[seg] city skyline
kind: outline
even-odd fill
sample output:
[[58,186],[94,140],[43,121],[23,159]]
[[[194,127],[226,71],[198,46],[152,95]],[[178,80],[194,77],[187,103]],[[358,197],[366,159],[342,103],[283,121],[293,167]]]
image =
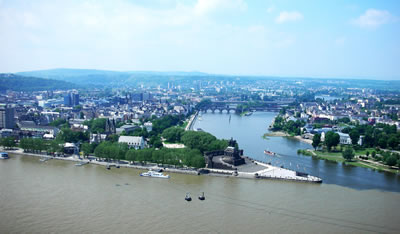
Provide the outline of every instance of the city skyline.
[[394,80],[400,79],[400,69],[396,63],[400,59],[399,32],[399,5],[394,1],[340,1],[332,2],[312,1],[244,1],[240,0],[228,1],[223,0],[209,1],[205,0],[193,1],[133,1],[122,0],[113,2],[93,1],[73,1],[66,3],[59,1],[0,1],[0,28],[3,33],[1,39],[0,72],[17,72],[65,67],[125,71],[143,70],[160,71],[197,71],[214,74],[263,76],[342,78],[360,78]]

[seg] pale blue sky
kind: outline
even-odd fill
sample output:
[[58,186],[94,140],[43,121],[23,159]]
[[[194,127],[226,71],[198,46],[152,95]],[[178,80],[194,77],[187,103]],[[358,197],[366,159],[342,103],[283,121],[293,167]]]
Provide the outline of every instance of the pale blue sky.
[[0,0],[0,72],[12,72],[56,68],[80,68],[113,70],[198,71],[221,74],[355,78],[392,79],[400,79],[400,1],[337,0],[333,1],[321,0],[285,1],[259,0],[165,0],[65,1],[43,0],[32,1]]

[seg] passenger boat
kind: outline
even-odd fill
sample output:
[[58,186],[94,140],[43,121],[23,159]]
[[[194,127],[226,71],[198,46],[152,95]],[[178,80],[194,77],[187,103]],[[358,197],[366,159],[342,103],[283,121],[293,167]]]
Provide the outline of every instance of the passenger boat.
[[162,173],[157,172],[149,170],[148,172],[141,173],[140,176],[147,177],[165,178],[167,179],[171,177],[169,175],[165,175]]
[[271,151],[265,150],[264,149],[264,154],[268,154],[269,155],[274,156],[277,154]]
[[0,155],[0,159],[9,159],[8,153],[5,152],[1,152]]
[[190,193],[186,193],[185,200],[187,201],[191,201],[192,199],[190,195]]

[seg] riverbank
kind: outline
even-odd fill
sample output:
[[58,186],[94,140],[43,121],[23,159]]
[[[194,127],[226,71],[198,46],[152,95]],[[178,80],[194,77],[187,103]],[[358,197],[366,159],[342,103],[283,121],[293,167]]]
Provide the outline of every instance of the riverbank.
[[273,131],[271,132],[265,133],[263,136],[264,139],[267,139],[269,137],[289,137],[303,142],[311,145],[312,144],[312,140],[303,138],[304,137],[298,136],[291,136],[290,134],[280,131]]
[[193,127],[199,114],[199,113],[197,110],[196,113],[190,117],[189,121],[186,126],[185,129],[185,131],[192,130],[193,130]]
[[[59,157],[51,156],[42,154],[38,154],[23,152],[22,148],[13,150],[3,150],[11,154],[15,154],[25,156],[37,157],[42,159],[51,160],[51,159],[75,162],[78,164],[92,164],[107,167],[105,168],[121,167],[145,170],[161,170],[165,172],[196,175],[225,176],[230,177],[258,179],[270,179],[303,182],[321,183],[322,181],[320,178],[306,174],[299,174],[295,171],[277,167],[247,158],[249,163],[244,166],[244,171],[240,166],[238,170],[228,170],[204,168],[183,168],[169,167],[166,165],[158,165],[154,163],[140,164],[142,163],[132,163],[122,160],[118,162],[110,162],[98,160],[97,158],[83,159],[77,156]],[[248,168],[252,166],[248,164],[258,165],[262,167],[254,171],[248,171]]]
[[366,156],[362,153],[366,150],[360,151],[355,151],[355,159],[352,160],[354,161],[347,161],[342,157],[342,153],[340,152],[325,152],[310,150],[302,150],[305,152],[299,152],[302,154],[307,156],[311,156],[318,159],[323,160],[325,160],[337,163],[342,163],[346,165],[350,165],[359,167],[368,168],[373,170],[390,172],[391,173],[398,174],[400,173],[398,169],[393,169],[386,165],[383,165],[374,161],[361,159],[359,156]]

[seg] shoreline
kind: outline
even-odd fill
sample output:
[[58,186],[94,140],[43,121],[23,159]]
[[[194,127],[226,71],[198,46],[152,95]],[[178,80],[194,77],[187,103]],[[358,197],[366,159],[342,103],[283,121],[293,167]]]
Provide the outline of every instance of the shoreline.
[[263,135],[264,138],[271,137],[286,137],[298,140],[308,144],[312,145],[312,140],[308,139],[304,139],[303,137],[299,136],[292,136],[287,133],[286,133],[282,131],[270,131],[272,132],[268,132]]
[[[161,170],[165,172],[184,174],[195,175],[199,176],[202,175],[224,177],[231,177],[251,179],[267,179],[297,182],[322,183],[322,179],[311,175],[303,176],[297,176],[295,171],[290,170],[269,165],[249,158],[253,163],[261,165],[265,168],[263,170],[254,172],[244,172],[233,170],[228,170],[208,168],[201,168],[197,169],[193,168],[177,168],[160,166],[154,163],[148,163],[144,165],[132,164],[124,160],[120,160],[124,163],[113,162],[99,161],[87,159],[81,159],[75,156],[63,157],[57,157],[46,155],[22,152],[22,149],[10,150],[2,150],[8,153],[23,156],[61,160],[79,163],[84,162],[90,164],[107,167],[116,167],[116,166],[135,169],[146,170]],[[294,175],[288,175],[288,173],[294,173]],[[270,174],[276,171],[276,173]]]

